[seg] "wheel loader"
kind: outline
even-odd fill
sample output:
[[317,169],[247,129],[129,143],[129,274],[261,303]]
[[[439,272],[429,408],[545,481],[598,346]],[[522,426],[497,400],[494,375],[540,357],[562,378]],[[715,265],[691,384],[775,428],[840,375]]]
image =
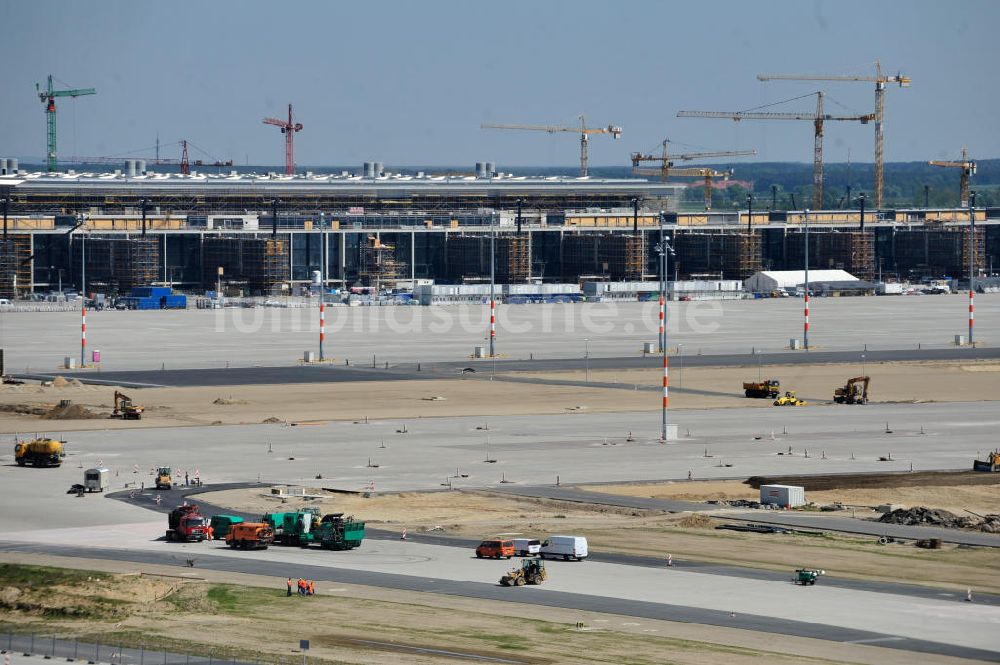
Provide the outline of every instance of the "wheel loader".
[[845,386],[836,388],[834,392],[834,402],[841,404],[866,404],[868,401],[868,390],[870,381],[870,377],[866,376],[859,376],[848,380]]
[[537,585],[548,579],[544,561],[540,559],[526,559],[521,561],[521,566],[506,574],[500,579],[499,583],[504,586],[523,586],[526,584]]
[[172,470],[170,467],[162,466],[157,468],[156,473],[155,488],[158,490],[171,490],[173,485],[172,480]]
[[786,391],[783,395],[773,402],[773,406],[805,406],[807,402],[796,397],[795,392],[793,391]]

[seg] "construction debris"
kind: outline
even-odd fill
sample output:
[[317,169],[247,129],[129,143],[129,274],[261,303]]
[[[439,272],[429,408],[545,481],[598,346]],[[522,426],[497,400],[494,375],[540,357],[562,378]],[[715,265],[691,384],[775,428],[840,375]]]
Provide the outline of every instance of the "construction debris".
[[932,526],[956,529],[974,529],[989,533],[1000,533],[1000,515],[994,514],[979,516],[959,516],[945,510],[922,507],[915,507],[908,509],[897,509],[882,516],[878,521],[882,523],[906,525],[911,526]]

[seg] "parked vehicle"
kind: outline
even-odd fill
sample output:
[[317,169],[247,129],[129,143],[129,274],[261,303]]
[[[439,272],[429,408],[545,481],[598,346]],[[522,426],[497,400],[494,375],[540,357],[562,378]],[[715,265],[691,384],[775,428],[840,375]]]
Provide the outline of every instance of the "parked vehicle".
[[274,540],[274,532],[269,524],[257,522],[240,522],[232,525],[225,538],[227,544],[234,549],[266,549]]
[[[223,515],[215,515],[210,518],[210,525],[212,529],[214,539],[225,539],[229,531],[234,525],[242,523],[245,521],[243,517],[228,515]],[[273,532],[272,539],[273,541]]]
[[753,382],[743,382],[743,389],[747,398],[765,398],[776,399],[780,394],[780,381],[776,379],[769,379],[765,381]]
[[541,546],[540,540],[536,539],[531,539],[519,538],[513,540],[515,552],[516,556],[534,556],[539,554]]
[[106,468],[94,468],[88,469],[84,472],[84,487],[86,492],[101,492],[110,487],[110,471]]
[[21,466],[29,465],[44,467],[56,467],[60,466],[65,455],[63,442],[48,438],[37,438],[28,442],[16,442],[15,447],[15,459],[17,464]]
[[551,536],[541,544],[539,555],[542,559],[549,558],[561,558],[566,561],[572,559],[580,561],[588,557],[588,543],[585,537],[557,535]]
[[199,507],[193,503],[176,507],[168,516],[168,529],[165,536],[168,541],[193,542],[202,542],[207,538],[208,520],[198,512]]
[[475,550],[476,558],[505,558],[509,559],[514,556],[515,552],[514,544],[513,540],[495,539],[483,540]]

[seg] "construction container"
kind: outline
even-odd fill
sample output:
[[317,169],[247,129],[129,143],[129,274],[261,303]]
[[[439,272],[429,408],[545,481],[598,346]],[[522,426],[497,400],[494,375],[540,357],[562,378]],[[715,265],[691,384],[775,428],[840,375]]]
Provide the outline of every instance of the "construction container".
[[186,309],[187,305],[186,296],[182,294],[172,294],[170,295],[166,295],[161,298],[161,307],[164,309]]
[[760,504],[765,505],[769,504],[784,507],[796,507],[806,504],[804,488],[800,486],[780,485],[760,485]]

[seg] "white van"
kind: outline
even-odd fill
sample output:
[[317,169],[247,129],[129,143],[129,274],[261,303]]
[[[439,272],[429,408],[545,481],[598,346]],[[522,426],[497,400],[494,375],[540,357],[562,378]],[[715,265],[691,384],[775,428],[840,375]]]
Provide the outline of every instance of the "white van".
[[536,539],[514,539],[515,556],[534,556],[539,554],[541,547],[540,541]]
[[110,473],[108,468],[93,468],[85,471],[84,476],[84,487],[87,492],[102,492],[110,486]]
[[584,560],[588,555],[588,546],[587,539],[583,537],[556,535],[558,536],[551,536],[541,543],[539,554],[540,558],[556,558],[560,557],[564,560],[574,559],[577,560]]

